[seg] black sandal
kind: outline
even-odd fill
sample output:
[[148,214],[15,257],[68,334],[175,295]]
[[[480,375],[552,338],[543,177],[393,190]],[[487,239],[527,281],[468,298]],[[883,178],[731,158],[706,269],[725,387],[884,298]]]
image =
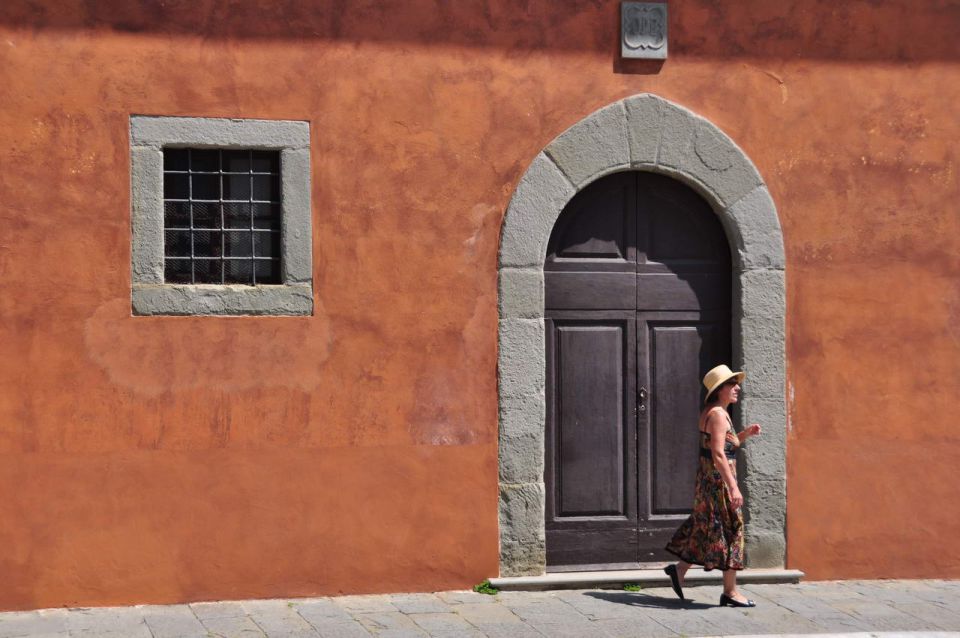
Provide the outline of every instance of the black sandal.
[[680,584],[679,575],[675,564],[671,564],[664,568],[664,572],[670,577],[672,589],[681,600],[685,600],[685,598]]
[[744,602],[739,601],[729,596],[725,594],[721,594],[720,601],[720,606],[742,607],[756,607],[756,603],[752,600],[747,600]]

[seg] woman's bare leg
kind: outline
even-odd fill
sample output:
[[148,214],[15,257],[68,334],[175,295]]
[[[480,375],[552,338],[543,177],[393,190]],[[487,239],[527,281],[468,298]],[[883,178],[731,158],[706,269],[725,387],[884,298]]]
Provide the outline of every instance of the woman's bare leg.
[[739,602],[745,602],[746,598],[737,591],[736,582],[736,570],[732,569],[728,569],[723,572],[723,586],[724,594],[733,599]]
[[677,572],[679,580],[682,586],[687,570],[691,567],[691,563],[681,560],[677,562]]

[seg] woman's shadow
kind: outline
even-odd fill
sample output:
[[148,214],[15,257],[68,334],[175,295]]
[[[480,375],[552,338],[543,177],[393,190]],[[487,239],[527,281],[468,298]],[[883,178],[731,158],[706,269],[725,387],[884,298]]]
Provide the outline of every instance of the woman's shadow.
[[694,609],[699,610],[712,608],[714,606],[689,600],[675,600],[638,592],[591,591],[583,593],[588,596],[614,603],[647,608],[678,609]]

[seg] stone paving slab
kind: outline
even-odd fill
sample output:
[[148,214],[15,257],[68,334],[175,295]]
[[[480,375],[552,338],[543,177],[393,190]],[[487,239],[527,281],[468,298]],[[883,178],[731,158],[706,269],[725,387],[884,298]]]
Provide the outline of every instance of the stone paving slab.
[[718,607],[720,586],[709,585],[685,587],[688,601],[679,601],[669,588],[652,587],[636,591],[610,590],[509,591],[490,596],[467,591],[451,592],[331,597],[309,599],[229,601],[175,605],[69,609],[0,613],[0,638],[370,638],[504,638],[623,637],[676,638],[682,636],[843,636],[847,638],[960,638],[960,581],[857,581],[743,585],[742,591],[759,605],[750,609]]

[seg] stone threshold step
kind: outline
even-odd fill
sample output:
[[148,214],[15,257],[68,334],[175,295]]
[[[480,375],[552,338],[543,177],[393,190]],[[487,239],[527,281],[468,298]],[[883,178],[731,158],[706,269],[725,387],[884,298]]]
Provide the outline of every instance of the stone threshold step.
[[[652,587],[670,587],[670,578],[660,569],[644,569],[642,570],[628,570],[548,573],[540,576],[507,577],[489,578],[490,584],[495,588],[506,591],[528,591],[560,589],[618,588],[627,583],[633,583],[645,588]],[[797,583],[804,577],[803,571],[786,569],[745,569],[738,572],[736,581],[743,584],[774,584]],[[706,572],[698,568],[690,568],[684,580],[684,586],[693,585],[710,585],[722,583],[722,572],[717,570]]]

